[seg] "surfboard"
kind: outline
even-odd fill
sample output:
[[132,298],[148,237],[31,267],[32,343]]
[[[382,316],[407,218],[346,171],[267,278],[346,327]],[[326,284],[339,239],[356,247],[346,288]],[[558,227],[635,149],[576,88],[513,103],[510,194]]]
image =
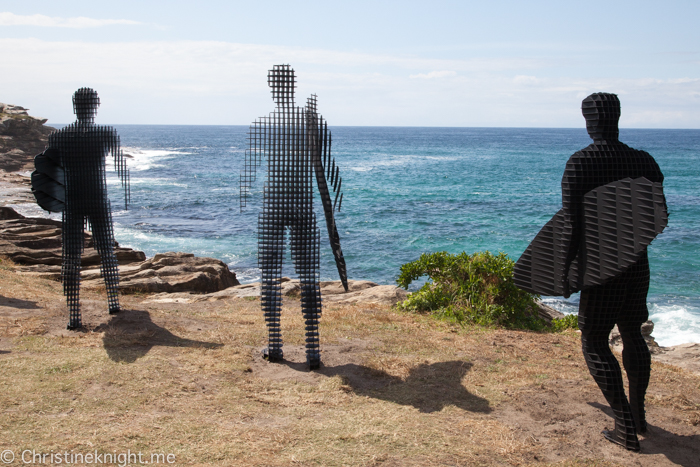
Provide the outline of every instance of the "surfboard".
[[[627,178],[599,187],[586,193],[583,202],[584,215],[583,236],[577,256],[570,267],[569,284],[571,293],[602,284],[623,272],[638,260],[647,247],[668,224],[668,217],[662,185],[642,177],[634,179]],[[520,288],[534,294],[554,296],[563,295],[564,291],[561,282],[566,253],[563,249],[563,242],[569,235],[571,227],[566,220],[562,209],[542,228],[516,263],[514,269],[514,282]]]
[[35,156],[34,160],[36,170],[31,173],[31,190],[41,208],[51,212],[62,212],[65,208],[65,172],[59,161],[58,155],[55,150],[48,148],[45,151]]

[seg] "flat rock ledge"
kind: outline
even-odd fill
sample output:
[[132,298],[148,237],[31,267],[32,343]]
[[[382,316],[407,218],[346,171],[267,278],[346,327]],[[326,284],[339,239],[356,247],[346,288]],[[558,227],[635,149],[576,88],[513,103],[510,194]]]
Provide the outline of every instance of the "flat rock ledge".
[[[191,292],[203,294],[215,292],[240,284],[235,275],[224,262],[214,258],[198,257],[189,253],[169,252],[156,255],[148,260],[143,252],[116,245],[115,251],[119,265],[120,277],[120,290],[124,293],[164,293]],[[18,265],[17,270],[19,274],[32,275],[59,281],[61,277],[62,250],[61,245],[61,222],[52,219],[24,217],[9,207],[0,207],[0,256],[6,256]],[[104,287],[99,268],[101,259],[94,247],[92,236],[86,232],[85,247],[82,257],[81,286],[87,288],[99,288]]]
[[[320,283],[321,294],[323,302],[327,304],[375,304],[392,306],[407,297],[407,292],[399,287],[391,285],[379,285],[373,282],[364,280],[348,280],[349,291],[345,292],[340,281],[324,281]],[[176,293],[163,293],[152,295],[146,299],[145,303],[151,302],[156,303],[190,303],[204,301],[213,301],[233,298],[260,297],[260,282],[234,286],[214,293],[204,294]],[[300,297],[300,282],[284,276],[281,281],[281,291],[283,296],[294,297]]]

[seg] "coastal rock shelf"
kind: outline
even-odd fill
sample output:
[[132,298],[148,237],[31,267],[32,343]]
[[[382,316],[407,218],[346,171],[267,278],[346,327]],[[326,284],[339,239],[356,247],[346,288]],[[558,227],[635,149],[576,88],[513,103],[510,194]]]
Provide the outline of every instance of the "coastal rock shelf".
[[[320,283],[321,293],[324,304],[375,304],[392,306],[406,298],[407,292],[401,288],[391,285],[379,285],[373,282],[364,280],[348,280],[349,292],[345,292],[340,281],[325,281]],[[164,293],[154,295],[147,297],[146,302],[161,303],[189,303],[205,301],[213,301],[231,298],[260,297],[260,282],[248,284],[239,285],[214,293],[199,295],[187,293],[178,293],[174,294]],[[282,296],[295,297],[300,297],[300,280],[293,280],[288,277],[283,277],[281,281]]]
[[24,107],[8,104],[0,103],[0,167],[8,172],[23,170],[33,170],[33,157],[44,150],[48,141],[48,135],[56,129],[43,124],[48,120],[28,115],[27,111]]
[[[239,284],[235,274],[229,270],[226,264],[217,259],[197,257],[193,254],[171,252],[159,254],[149,260],[142,251],[117,246],[115,250],[120,269],[120,290],[124,293],[192,292],[197,293],[210,293],[222,290]],[[25,217],[8,207],[0,207],[0,256],[5,256],[19,265],[16,272],[60,281],[62,256],[61,241],[61,222],[50,219]],[[99,270],[99,255],[94,247],[90,233],[86,233],[84,252],[82,256],[82,286],[88,288],[99,288],[104,285]]]
[[[191,292],[203,294],[215,292],[239,285],[235,273],[231,272],[225,263],[217,259],[205,257],[197,257],[192,253],[168,252],[160,254],[156,254],[153,258],[137,264],[119,266],[120,276],[120,290],[124,293],[158,293]],[[102,282],[98,268],[82,271],[83,285],[86,287],[102,287]]]
[[[62,261],[61,232],[61,222],[56,220],[41,218],[32,218],[23,216],[10,207],[0,207],[0,255],[7,257],[17,264],[27,265],[23,270],[29,273],[35,273],[42,276],[54,279],[60,278],[60,268]],[[116,245],[115,251],[120,265],[146,260],[145,253]],[[99,256],[93,245],[92,237],[89,231],[85,237],[85,248],[82,257],[82,263],[83,267],[99,265]]]

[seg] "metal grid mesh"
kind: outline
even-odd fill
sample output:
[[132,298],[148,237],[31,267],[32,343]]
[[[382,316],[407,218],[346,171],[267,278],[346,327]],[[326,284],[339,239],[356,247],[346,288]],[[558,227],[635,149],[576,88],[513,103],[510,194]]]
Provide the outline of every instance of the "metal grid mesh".
[[[650,373],[650,353],[639,328],[648,318],[646,299],[649,286],[649,266],[646,247],[667,225],[667,209],[662,187],[664,177],[656,161],[646,152],[633,149],[619,141],[618,121],[620,114],[620,104],[616,94],[594,93],[582,101],[582,111],[593,143],[572,155],[566,165],[562,181],[562,209],[542,230],[516,264],[515,279],[520,288],[536,293],[567,296],[580,289],[579,326],[582,332],[582,348],[589,370],[614,412],[616,428],[604,432],[606,438],[631,450],[640,450],[637,433],[646,431],[644,401]],[[624,345],[623,362],[629,381],[629,401],[626,396],[619,364],[609,348],[608,336],[617,323]]]
[[[320,366],[320,352],[318,326],[322,310],[319,276],[320,235],[313,207],[313,177],[315,176],[321,197],[332,247],[341,278],[347,291],[347,273],[333,214],[334,208],[340,209],[342,200],[339,171],[330,155],[330,133],[325,122],[317,113],[315,96],[310,97],[305,108],[294,107],[294,90],[296,83],[293,69],[288,65],[275,65],[268,75],[268,83],[272,89],[272,95],[277,107],[269,116],[258,119],[251,125],[249,133],[249,147],[245,155],[245,163],[241,179],[241,208],[245,207],[250,194],[250,188],[255,179],[255,171],[262,163],[263,157],[267,156],[267,175],[263,192],[263,207],[258,219],[258,262],[262,271],[261,304],[268,330],[268,347],[264,354],[271,362],[283,359],[280,319],[281,303],[281,278],[287,228],[294,270],[300,278],[302,310],[306,328],[306,352],[308,365],[313,369]],[[336,193],[335,207],[331,200],[326,174],[331,175],[331,185]]]
[[125,208],[130,198],[129,175],[124,156],[120,148],[119,136],[113,128],[95,125],[94,120],[100,98],[94,90],[82,87],[73,96],[74,111],[77,117],[76,122],[51,134],[49,138],[49,148],[56,153],[65,174],[65,205],[62,230],[63,248],[62,277],[69,313],[68,329],[75,329],[82,326],[79,300],[81,259],[84,246],[84,230],[91,226],[95,246],[101,258],[101,271],[106,286],[110,314],[120,311],[118,295],[118,267],[114,249],[115,242],[113,232],[110,203],[107,194],[105,167],[105,158],[109,152],[113,155],[115,168],[124,186]]

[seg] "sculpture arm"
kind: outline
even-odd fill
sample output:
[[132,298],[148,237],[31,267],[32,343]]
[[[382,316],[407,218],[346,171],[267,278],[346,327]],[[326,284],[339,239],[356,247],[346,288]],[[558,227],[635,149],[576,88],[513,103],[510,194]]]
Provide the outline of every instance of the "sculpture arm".
[[246,149],[244,159],[244,166],[240,175],[240,207],[241,211],[247,205],[247,201],[250,197],[250,188],[256,179],[256,170],[261,164],[268,145],[268,140],[267,127],[265,119],[257,119],[250,127],[248,135],[249,140],[248,149]]
[[562,203],[565,219],[565,224],[562,239],[560,254],[564,264],[560,280],[566,299],[570,296],[569,272],[572,263],[578,254],[581,240],[581,231],[582,227],[581,223],[582,195],[582,171],[578,159],[577,154],[574,154],[567,163],[562,180]]
[[[331,134],[327,127],[327,123],[315,113],[315,106],[309,106],[312,110],[308,110],[306,115],[307,135],[307,140],[322,203],[331,247],[342,284],[346,292],[349,290],[346,265],[340,243],[339,235],[333,214],[336,209],[340,210],[342,199],[340,195],[341,183],[339,175],[339,169],[335,166],[335,162],[331,157]],[[331,188],[336,194],[334,203],[331,198]]]
[[130,201],[130,173],[126,163],[126,159],[120,145],[120,138],[117,132],[114,128],[108,127],[105,133],[107,133],[107,152],[111,153],[114,164],[114,168],[120,178],[124,193],[125,209],[128,209],[128,204]]

